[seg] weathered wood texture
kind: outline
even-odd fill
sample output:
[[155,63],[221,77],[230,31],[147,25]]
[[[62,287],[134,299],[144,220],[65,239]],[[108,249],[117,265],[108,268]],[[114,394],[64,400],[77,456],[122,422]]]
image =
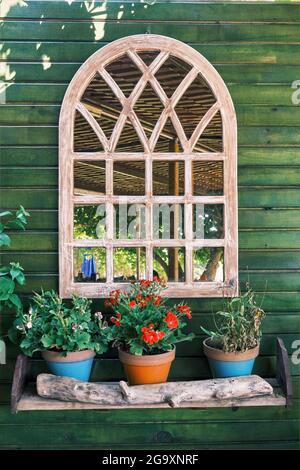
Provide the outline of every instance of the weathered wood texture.
[[[229,89],[237,112],[238,130],[239,233],[239,264],[241,281],[250,278],[267,312],[261,354],[254,373],[275,377],[276,336],[283,336],[290,358],[300,331],[299,243],[300,213],[299,190],[300,153],[299,106],[292,103],[292,82],[300,79],[300,52],[299,5],[294,2],[239,3],[233,2],[175,2],[157,2],[153,6],[131,1],[102,2],[27,1],[27,6],[21,6],[16,2],[1,2],[1,12],[5,25],[1,30],[2,48],[1,80],[5,80],[7,102],[1,108],[0,121],[1,207],[14,209],[21,203],[33,213],[28,231],[15,236],[11,253],[3,250],[3,261],[19,260],[23,263],[29,278],[21,292],[26,300],[32,289],[58,287],[57,222],[58,109],[69,81],[80,66],[92,53],[113,40],[129,34],[150,33],[165,34],[188,43],[210,61],[221,75]],[[161,448],[173,446],[177,448],[299,448],[299,365],[290,363],[296,399],[291,410],[280,407],[242,408],[234,412],[230,409],[184,410],[130,410],[98,412],[82,411],[21,413],[11,417],[8,404],[17,349],[9,346],[7,365],[0,368],[0,444],[4,448]],[[181,346],[171,372],[172,379],[181,380],[209,378],[209,371],[201,349],[201,337],[193,342]],[[192,328],[198,334],[200,325],[213,329],[212,310],[222,307],[222,301],[214,299],[192,299],[193,315]],[[118,362],[111,351],[101,364],[96,362],[92,380],[118,380],[124,376]],[[11,312],[1,312],[0,329],[4,334],[12,320]],[[39,361],[31,369],[32,376],[45,371],[43,363]],[[103,303],[96,301],[97,308],[104,309]]]
[[[42,374],[37,377],[37,394],[43,398],[58,400],[69,402],[92,403],[99,406],[116,408],[133,407],[141,407],[166,405],[175,408],[184,406],[193,407],[205,407],[212,402],[217,407],[227,401],[231,405],[234,400],[250,399],[264,396],[266,401],[273,395],[273,387],[263,379],[257,376],[241,377],[226,379],[214,379],[198,381],[178,382],[169,382],[165,384],[132,386],[128,386],[126,382],[121,381],[117,384],[95,384],[64,377],[57,377],[50,374]],[[47,405],[52,405],[50,400]]]

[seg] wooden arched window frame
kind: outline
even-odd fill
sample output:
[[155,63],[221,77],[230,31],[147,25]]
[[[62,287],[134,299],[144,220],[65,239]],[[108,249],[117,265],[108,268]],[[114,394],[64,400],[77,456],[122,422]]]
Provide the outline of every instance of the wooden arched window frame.
[[[106,297],[109,291],[120,286],[114,279],[113,268],[113,248],[123,246],[144,247],[146,255],[146,277],[151,279],[153,275],[153,251],[156,246],[181,247],[185,250],[185,276],[183,282],[169,282],[165,294],[172,297],[212,297],[237,295],[238,286],[237,225],[237,128],[235,111],[228,89],[215,69],[201,54],[183,43],[168,37],[147,34],[122,38],[104,47],[92,55],[80,68],[73,78],[66,92],[62,105],[59,124],[59,214],[60,296],[67,297],[74,293],[94,297]],[[146,234],[144,240],[117,240],[113,238],[113,204],[121,199],[113,193],[113,166],[116,161],[136,160],[145,162],[145,195],[133,198],[131,202],[141,200],[146,206]],[[105,134],[95,117],[81,101],[84,92],[96,73],[101,76],[119,101],[122,109],[109,139]],[[191,136],[187,137],[174,107],[198,74],[202,76],[215,98],[215,102],[200,119]],[[163,200],[172,203],[176,202],[184,204],[184,221],[185,239],[154,240],[152,232],[152,205]],[[97,204],[101,202],[106,205],[106,235],[104,239],[76,240],[73,234],[73,213],[75,204]],[[106,251],[106,274],[104,283],[92,282],[74,282],[73,250],[79,247],[104,247]],[[152,163],[160,160],[181,161],[184,165],[184,195],[154,196],[152,192]],[[105,194],[74,196],[74,164],[79,161],[102,162],[105,167]],[[217,239],[205,238],[195,239],[193,233],[193,204],[223,204],[223,236]],[[195,162],[223,162],[223,195],[194,195],[192,189],[192,168]],[[222,248],[224,257],[223,280],[202,279],[195,281],[193,274],[193,252],[199,247]],[[148,82],[161,101],[164,108],[150,136],[146,134],[133,108]],[[126,96],[105,67],[125,54],[142,74],[130,95]],[[188,63],[190,70],[171,96],[167,96],[162,85],[155,76],[170,55]],[[74,137],[74,121],[77,112],[85,119],[101,143],[102,151],[90,152],[75,151],[73,147]],[[195,144],[216,114],[220,112],[223,137],[222,151],[195,152]],[[130,120],[144,147],[144,152],[124,152],[120,155],[116,150],[117,143],[127,119]],[[167,119],[171,119],[181,145],[181,152],[154,152],[155,145]],[[151,63],[145,63],[141,57],[143,51],[156,51],[157,55]]]

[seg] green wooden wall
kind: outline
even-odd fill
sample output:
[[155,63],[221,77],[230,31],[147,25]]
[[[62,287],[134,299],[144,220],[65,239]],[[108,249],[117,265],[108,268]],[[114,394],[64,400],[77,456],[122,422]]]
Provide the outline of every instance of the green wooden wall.
[[[28,232],[14,234],[12,250],[1,254],[3,262],[19,260],[27,271],[27,283],[21,291],[25,298],[34,290],[56,288],[58,279],[57,228],[58,175],[57,166],[57,130],[60,105],[67,86],[76,70],[92,53],[107,43],[122,36],[147,32],[167,35],[186,42],[204,55],[218,70],[229,88],[237,111],[239,144],[238,160],[239,178],[239,261],[241,281],[249,278],[260,299],[264,294],[264,307],[267,312],[261,351],[255,371],[267,377],[275,374],[275,339],[278,334],[283,338],[291,355],[293,342],[300,335],[300,106],[291,105],[292,81],[300,79],[300,4],[291,3],[181,2],[135,2],[27,1],[27,7],[19,1],[1,3],[0,35],[2,39],[0,78],[6,82],[6,103],[0,108],[1,136],[1,207],[13,209],[22,203],[32,214]],[[268,408],[192,410],[160,410],[87,412],[32,412],[11,416],[8,403],[12,376],[17,349],[9,345],[7,366],[0,366],[0,448],[175,448],[297,448],[299,444],[299,365],[291,365],[296,399],[292,408]],[[221,305],[217,299],[199,299],[191,301],[194,312],[192,327],[199,337],[192,344],[181,344],[171,377],[189,379],[209,376],[207,365],[202,353],[199,325],[212,326],[212,310]],[[123,374],[113,351],[98,363],[94,371],[94,378],[115,379]],[[12,320],[12,312],[1,312],[1,330],[4,334]],[[33,376],[43,369],[43,363],[38,363],[30,370]]]

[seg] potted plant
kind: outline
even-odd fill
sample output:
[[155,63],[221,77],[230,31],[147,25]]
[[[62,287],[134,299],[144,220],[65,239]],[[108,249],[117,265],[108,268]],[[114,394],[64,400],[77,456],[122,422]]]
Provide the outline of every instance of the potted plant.
[[224,310],[217,312],[216,323],[216,331],[209,331],[201,326],[202,331],[210,337],[204,340],[204,352],[208,359],[212,373],[214,377],[229,377],[251,375],[255,360],[259,353],[259,344],[261,336],[261,325],[262,321],[265,316],[265,312],[257,305],[254,299],[254,292],[247,283],[247,290],[243,295],[228,300]]
[[124,367],[130,385],[138,384],[161,383],[166,382],[170,370],[171,364],[175,357],[175,344],[182,341],[193,339],[194,334],[185,334],[181,332],[187,323],[183,320],[192,318],[190,307],[183,304],[175,305],[171,308],[167,304],[168,298],[162,298],[161,294],[163,287],[158,279],[154,277],[154,281],[146,280],[132,283],[128,292],[116,290],[112,292],[106,304],[112,307],[114,314],[111,318],[113,335],[119,350],[119,357]]
[[88,382],[95,354],[101,354],[105,352],[111,339],[111,329],[103,319],[101,312],[91,314],[91,300],[73,295],[69,306],[63,302],[56,292],[50,291],[34,295],[29,312],[25,313],[20,309],[17,314],[12,328],[9,333],[10,337],[14,342],[18,342],[24,354],[31,356],[37,351],[41,351],[43,357],[46,361],[51,372],[56,375],[67,376]]

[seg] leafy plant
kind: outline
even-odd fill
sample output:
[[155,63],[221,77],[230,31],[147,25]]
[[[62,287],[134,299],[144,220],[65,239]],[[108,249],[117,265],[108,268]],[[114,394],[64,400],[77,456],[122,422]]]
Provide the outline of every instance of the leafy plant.
[[265,316],[265,312],[256,304],[253,291],[247,282],[247,290],[243,295],[233,298],[227,300],[224,310],[216,313],[215,323],[216,325],[216,331],[210,331],[201,326],[202,331],[211,338],[213,346],[223,350],[225,352],[242,352],[252,348],[258,345],[262,334],[261,327],[262,321]]
[[143,355],[156,354],[167,351],[172,350],[174,344],[186,340],[191,340],[195,337],[193,333],[187,334],[183,333],[183,329],[186,325],[185,319],[191,319],[192,317],[190,308],[183,304],[175,305],[171,308],[167,306],[167,297],[161,298],[161,294],[163,287],[160,281],[155,277],[153,281],[147,280],[132,283],[129,292],[118,290],[112,291],[110,297],[105,303],[113,308],[114,314],[111,318],[113,335],[116,344],[132,354],[137,355]]
[[[25,282],[24,270],[20,264],[16,262],[10,262],[8,266],[0,265],[0,305],[10,308],[15,308],[20,309],[22,305],[20,298],[15,292],[16,284],[23,285]],[[22,205],[15,213],[8,211],[0,212],[0,246],[11,246],[11,237],[6,232],[6,230],[16,228],[24,230],[27,223],[27,219],[30,215],[24,208]]]
[[17,313],[13,326],[9,332],[9,336],[12,341],[19,344],[22,351],[27,355],[32,356],[35,351],[52,350],[59,351],[65,356],[70,352],[90,349],[100,354],[105,352],[111,339],[111,330],[106,321],[103,320],[101,312],[91,314],[91,305],[92,301],[82,297],[74,296],[72,298],[70,307],[65,304],[55,291],[47,291],[40,294],[35,294],[32,300],[32,304],[27,313],[20,310]]

